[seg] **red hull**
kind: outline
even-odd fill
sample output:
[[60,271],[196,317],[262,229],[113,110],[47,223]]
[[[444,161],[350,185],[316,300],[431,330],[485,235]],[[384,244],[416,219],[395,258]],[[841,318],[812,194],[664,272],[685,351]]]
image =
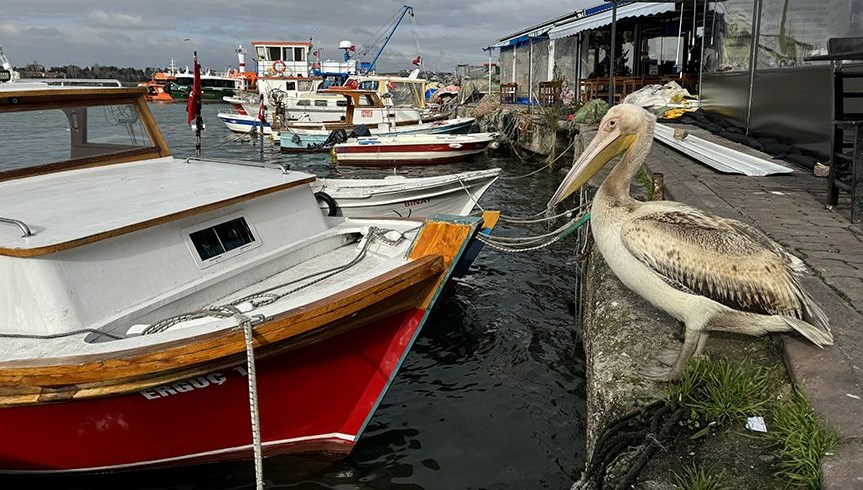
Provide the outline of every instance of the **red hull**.
[[[184,381],[121,396],[0,409],[0,471],[48,472],[173,466],[192,462],[251,458],[252,451],[247,379],[244,369],[235,368]],[[265,455],[317,452],[346,453],[350,451],[373,413],[410,348],[424,319],[424,310],[415,309],[303,348],[258,362],[256,366],[262,438]]]
[[450,143],[399,144],[375,144],[343,146],[337,147],[336,151],[339,155],[346,154],[369,154],[399,152],[445,152],[460,151],[464,152],[481,151],[485,149],[490,143],[490,141],[462,143],[457,146],[450,146]]

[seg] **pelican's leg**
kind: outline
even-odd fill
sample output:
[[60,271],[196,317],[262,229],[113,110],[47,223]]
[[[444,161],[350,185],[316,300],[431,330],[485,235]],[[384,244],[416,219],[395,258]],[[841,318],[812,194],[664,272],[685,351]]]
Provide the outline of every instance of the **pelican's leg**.
[[703,355],[703,350],[705,346],[709,336],[708,332],[702,331],[699,336],[696,348],[694,354],[693,352],[693,357],[697,358],[701,358]]
[[[704,331],[699,328],[686,328],[684,336],[684,341],[673,363],[670,367],[658,367],[646,368],[641,372],[644,376],[655,381],[670,381],[679,379],[683,372],[689,360],[697,351],[700,344],[702,349],[707,336]],[[702,341],[704,337],[705,341]]]

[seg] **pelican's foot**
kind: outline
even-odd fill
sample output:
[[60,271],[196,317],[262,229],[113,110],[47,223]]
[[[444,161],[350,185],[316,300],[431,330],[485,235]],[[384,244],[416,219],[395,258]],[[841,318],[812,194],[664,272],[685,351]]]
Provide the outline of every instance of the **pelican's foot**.
[[680,349],[667,349],[662,351],[661,351],[657,357],[657,361],[661,364],[667,366],[672,366],[677,359]]
[[671,367],[665,366],[660,367],[651,367],[642,369],[641,374],[646,378],[658,382],[668,382],[677,379],[677,374]]

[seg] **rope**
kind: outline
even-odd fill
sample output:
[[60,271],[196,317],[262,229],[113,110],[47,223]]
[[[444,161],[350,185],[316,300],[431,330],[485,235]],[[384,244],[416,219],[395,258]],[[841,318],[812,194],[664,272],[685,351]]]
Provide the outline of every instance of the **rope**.
[[261,436],[256,373],[253,339],[253,328],[252,321],[247,317],[234,308],[235,312],[234,316],[243,327],[246,346],[249,405],[252,433],[256,484],[256,490],[263,490],[262,443]]
[[474,205],[478,207],[483,213],[485,210],[478,202],[474,196],[468,189],[460,176],[457,175],[457,178],[462,187],[467,194],[470,198]]
[[[658,400],[622,416],[605,427],[596,443],[589,463],[581,478],[572,486],[570,490],[602,489],[607,485],[606,477],[610,469],[621,464],[629,465],[624,474],[612,485],[615,490],[622,490],[631,488],[649,460],[662,445],[661,441],[669,436],[671,432],[686,413],[685,407]],[[631,447],[637,447],[634,456],[626,463],[620,463],[620,458],[624,451]]]
[[529,247],[513,247],[508,243],[501,240],[501,237],[491,237],[480,234],[476,235],[478,240],[495,250],[508,253],[517,253],[528,252],[543,249],[564,238],[581,227],[589,221],[590,213],[584,213],[557,230],[555,230],[560,232],[550,240],[541,244]]
[[518,176],[508,177],[501,177],[501,179],[508,180],[514,180],[531,176],[545,169],[550,167],[569,151],[575,143],[575,139],[574,137],[569,146],[554,159],[544,166],[527,174],[522,175]]
[[[271,304],[288,295],[309,287],[335,275],[349,269],[362,261],[365,257],[372,241],[377,240],[392,245],[396,244],[406,238],[405,234],[418,228],[418,227],[402,232],[398,232],[399,238],[392,240],[385,237],[386,232],[375,227],[370,227],[368,232],[364,238],[360,252],[350,261],[343,265],[320,271],[264,289],[235,300],[223,305],[213,305],[205,307],[199,310],[185,313],[166,318],[150,325],[143,330],[141,335],[145,335],[163,332],[176,325],[190,320],[208,317],[225,318],[233,316],[237,310],[238,305],[248,302],[255,308]],[[271,293],[273,291],[317,277],[315,279],[282,293]]]

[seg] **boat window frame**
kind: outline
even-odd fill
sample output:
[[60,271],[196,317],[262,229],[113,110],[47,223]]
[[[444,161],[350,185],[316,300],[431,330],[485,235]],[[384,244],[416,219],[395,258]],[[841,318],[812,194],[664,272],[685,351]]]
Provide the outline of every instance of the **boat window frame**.
[[145,87],[123,88],[100,88],[47,88],[43,90],[20,90],[0,91],[0,113],[28,112],[43,110],[59,110],[86,107],[99,107],[117,105],[129,105],[135,108],[152,145],[104,154],[87,156],[16,169],[0,170],[0,182],[9,180],[82,168],[118,164],[169,156],[171,153],[144,98],[147,91]]
[[[239,211],[182,228],[180,232],[191,256],[199,269],[205,269],[245,253],[261,246],[263,241],[260,234],[252,221],[244,211]],[[202,259],[191,235],[204,230],[213,228],[233,221],[242,218],[252,237],[252,241],[238,247],[233,248],[222,253],[205,259]]]

